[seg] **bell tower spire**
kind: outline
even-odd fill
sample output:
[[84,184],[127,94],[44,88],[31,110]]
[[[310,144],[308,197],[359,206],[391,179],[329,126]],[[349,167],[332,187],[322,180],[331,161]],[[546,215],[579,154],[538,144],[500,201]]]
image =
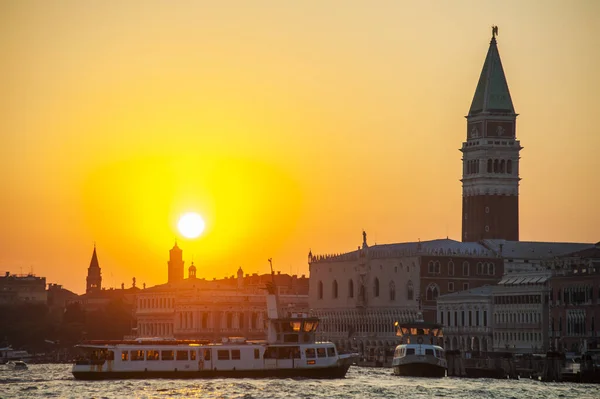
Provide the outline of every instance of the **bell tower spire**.
[[88,270],[88,274],[86,280],[86,293],[94,292],[101,290],[102,280],[101,272],[96,251],[96,246],[94,243],[94,248],[92,256]]
[[462,237],[462,241],[478,241],[482,239],[494,239],[519,240],[518,210],[519,166],[519,153],[522,148],[516,137],[516,114],[499,54],[497,44],[498,26],[493,26],[490,44],[467,117],[467,139],[462,146],[463,175]]

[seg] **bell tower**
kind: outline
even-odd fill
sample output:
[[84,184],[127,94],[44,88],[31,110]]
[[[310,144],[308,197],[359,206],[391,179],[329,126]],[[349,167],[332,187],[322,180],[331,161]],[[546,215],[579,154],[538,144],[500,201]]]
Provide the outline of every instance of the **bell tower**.
[[88,274],[86,280],[86,293],[90,293],[102,290],[102,281],[101,270],[99,266],[98,258],[96,252],[96,247],[94,244],[94,248],[89,268],[88,269]]
[[168,271],[168,283],[183,281],[184,277],[184,262],[182,256],[182,250],[178,246],[176,242],[174,246],[169,252]]
[[516,137],[516,115],[499,54],[496,39],[498,28],[492,27],[492,37],[468,115],[467,116],[467,138],[461,147],[463,165],[462,184],[463,190],[462,213],[462,241],[466,242],[487,239],[502,239],[518,241],[519,237],[519,153],[522,148]]

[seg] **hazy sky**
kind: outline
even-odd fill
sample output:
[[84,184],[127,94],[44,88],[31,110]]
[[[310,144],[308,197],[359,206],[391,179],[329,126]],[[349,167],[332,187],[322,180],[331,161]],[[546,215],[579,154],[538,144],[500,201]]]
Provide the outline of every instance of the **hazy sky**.
[[[268,257],[281,272],[308,273],[307,254],[352,251],[362,242],[361,230],[367,230],[369,244],[461,237],[461,144],[465,139],[467,114],[490,40],[492,23],[499,26],[498,45],[518,118],[517,135],[521,142],[520,236],[522,240],[600,242],[600,131],[597,118],[600,108],[600,1],[148,1],[12,1],[0,1],[0,180],[0,271],[32,272],[81,293],[95,241],[106,287],[131,284],[131,277],[151,285],[166,282],[168,251],[178,239],[187,267],[193,258],[200,277],[231,276],[240,266],[248,273],[268,271]],[[176,230],[177,218],[185,211],[198,211],[207,221],[207,232],[197,240],[184,240]]]

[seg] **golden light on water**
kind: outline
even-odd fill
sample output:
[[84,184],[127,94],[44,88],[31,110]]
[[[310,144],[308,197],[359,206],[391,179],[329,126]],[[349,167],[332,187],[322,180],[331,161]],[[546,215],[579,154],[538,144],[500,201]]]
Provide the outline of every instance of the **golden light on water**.
[[198,214],[194,212],[190,212],[181,216],[178,222],[178,229],[181,234],[185,237],[191,239],[197,238],[201,235],[205,228],[205,223],[202,217]]

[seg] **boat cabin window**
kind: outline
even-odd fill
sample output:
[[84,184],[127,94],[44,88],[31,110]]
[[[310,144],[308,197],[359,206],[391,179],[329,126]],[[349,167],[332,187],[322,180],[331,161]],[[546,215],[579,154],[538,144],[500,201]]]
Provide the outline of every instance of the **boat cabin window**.
[[211,350],[209,349],[205,349],[204,352],[204,360],[210,361],[211,359]]
[[260,354],[259,349],[254,349],[254,359],[258,359],[260,358]]
[[238,349],[233,349],[235,350],[231,350],[231,359],[234,360],[240,360],[241,358],[240,350]]
[[129,359],[129,352],[127,351],[122,351],[121,354],[121,360],[124,361],[128,361]]
[[196,352],[197,351],[194,350],[190,351],[190,360],[196,360]]
[[328,347],[327,350],[327,356],[330,357],[335,357],[336,355],[335,351],[335,347]]
[[313,348],[306,348],[305,351],[306,358],[315,358],[315,349]]
[[170,350],[164,350],[162,351],[161,352],[161,359],[164,360],[174,360],[174,351]]
[[159,360],[159,351],[155,350],[149,350],[147,351],[146,352],[146,359],[149,361]]
[[229,350],[218,350],[217,353],[218,360],[230,360],[230,355]]
[[176,360],[188,360],[188,351],[179,351],[179,349],[176,353]]
[[287,347],[286,345],[281,347],[270,347],[266,348],[264,355],[264,359],[289,359],[300,358],[300,348],[297,346]]
[[137,361],[144,360],[144,351],[142,350],[132,350],[131,352],[130,350],[131,360],[132,361]]
[[429,355],[434,356],[434,350],[432,349],[425,349],[425,355]]
[[323,358],[326,357],[326,348],[320,348],[322,347],[318,348],[317,349],[317,355],[319,358]]
[[406,355],[414,355],[415,353],[415,348],[406,348]]

